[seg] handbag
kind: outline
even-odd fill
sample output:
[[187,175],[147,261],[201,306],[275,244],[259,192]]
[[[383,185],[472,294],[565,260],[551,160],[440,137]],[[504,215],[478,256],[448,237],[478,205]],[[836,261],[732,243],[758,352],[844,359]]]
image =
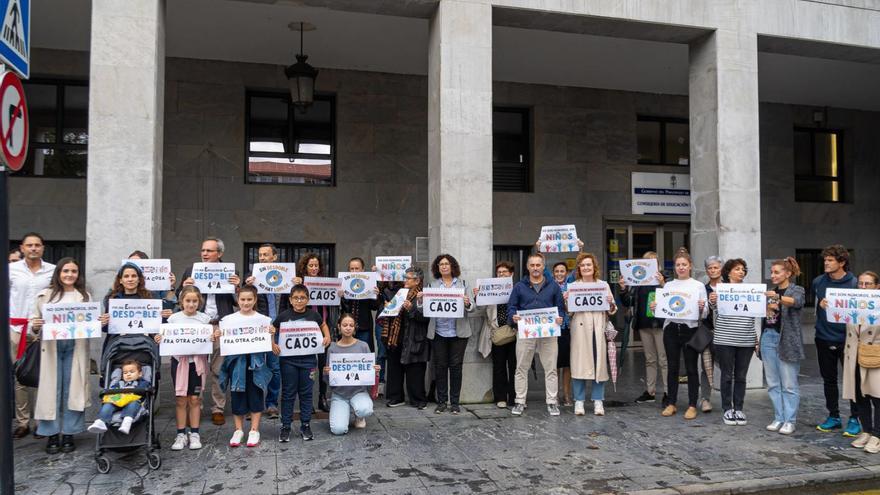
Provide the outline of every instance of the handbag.
[[861,368],[870,369],[875,369],[880,368],[880,345],[875,345],[863,343],[859,343],[858,348],[858,364]]
[[713,332],[705,324],[701,323],[694,334],[686,345],[697,351],[698,353],[702,353],[713,341]]
[[[25,349],[24,353],[20,359],[15,362],[15,376],[18,382],[27,387],[37,387],[39,382],[41,351],[41,347],[38,341],[34,341]],[[24,340],[24,335],[21,339]]]
[[517,335],[517,331],[508,325],[504,325],[497,328],[492,329],[490,337],[493,344],[497,346],[505,345],[516,340]]

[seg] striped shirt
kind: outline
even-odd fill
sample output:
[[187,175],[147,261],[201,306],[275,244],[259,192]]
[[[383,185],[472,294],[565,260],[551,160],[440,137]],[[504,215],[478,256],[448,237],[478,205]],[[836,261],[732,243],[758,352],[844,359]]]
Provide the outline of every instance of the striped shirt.
[[715,324],[713,343],[716,345],[722,345],[738,347],[754,347],[757,342],[757,330],[760,326],[760,318],[745,316],[721,315],[716,312],[715,315],[714,326]]

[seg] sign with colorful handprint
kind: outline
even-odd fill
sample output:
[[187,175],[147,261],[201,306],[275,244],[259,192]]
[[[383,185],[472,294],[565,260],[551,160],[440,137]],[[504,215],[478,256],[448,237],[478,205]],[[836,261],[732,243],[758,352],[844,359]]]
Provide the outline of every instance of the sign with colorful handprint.
[[412,264],[412,256],[377,256],[375,259],[376,270],[379,276],[379,281],[405,281],[405,272]]
[[551,337],[557,337],[561,335],[561,330],[560,325],[556,322],[559,315],[557,307],[550,307],[530,310],[520,310],[516,313],[520,318],[517,324],[518,328],[518,338],[523,339],[529,339]]
[[829,288],[826,292],[826,299],[827,303],[826,312],[827,321],[833,323],[872,325],[880,324],[880,290],[850,289],[839,289]]
[[63,340],[93,338],[98,338],[102,336],[100,319],[101,309],[101,302],[88,302],[50,303],[42,305],[42,315],[44,322],[42,333],[42,340]]
[[579,252],[578,240],[575,225],[556,225],[554,226],[542,226],[539,241],[539,251],[544,253]]

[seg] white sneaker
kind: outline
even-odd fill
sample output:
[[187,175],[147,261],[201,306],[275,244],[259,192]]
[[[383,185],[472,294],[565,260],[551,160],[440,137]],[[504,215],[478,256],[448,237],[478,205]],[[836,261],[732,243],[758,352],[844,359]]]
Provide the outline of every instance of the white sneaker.
[[229,447],[239,447],[243,438],[244,434],[242,430],[235,430],[229,442]]
[[178,451],[182,450],[186,447],[188,442],[187,437],[185,433],[178,433],[175,438],[175,440],[171,447],[171,451]]
[[773,422],[766,426],[766,430],[770,431],[777,432],[779,431],[783,424],[783,422],[782,421],[774,420]]
[[130,431],[133,422],[133,418],[131,417],[125,417],[122,422],[118,430],[119,432],[127,435]]
[[585,410],[584,401],[575,401],[574,406],[574,414],[577,416],[581,416],[585,415]]
[[594,403],[594,415],[599,416],[604,416],[605,412],[603,402],[602,400],[595,400]]
[[100,419],[96,419],[93,424],[88,427],[88,432],[95,434],[99,434],[103,433],[107,431],[107,427],[105,423]]
[[779,433],[784,435],[788,435],[792,434],[795,430],[795,423],[785,422],[781,427],[779,430]]
[[189,433],[189,450],[198,450],[202,448],[202,445],[200,439],[200,433]]
[[504,409],[505,408],[507,408],[507,402],[505,401],[500,401],[496,403],[496,407]]
[[260,431],[251,430],[248,434],[246,446],[249,447],[256,447],[260,442]]
[[354,421],[354,427],[360,429],[366,428],[366,418],[364,418],[356,417]]

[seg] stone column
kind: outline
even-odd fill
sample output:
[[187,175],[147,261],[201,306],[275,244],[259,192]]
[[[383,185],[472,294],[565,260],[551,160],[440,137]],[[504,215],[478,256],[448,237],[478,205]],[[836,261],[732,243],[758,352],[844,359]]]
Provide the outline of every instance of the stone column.
[[[492,31],[491,6],[488,0],[441,0],[430,24],[428,78],[429,82],[428,139],[429,162],[428,187],[429,248],[432,258],[440,253],[451,253],[460,263],[463,276],[471,287],[476,278],[492,274]],[[481,318],[472,318],[474,333],[465,358],[463,402],[477,402],[486,399],[491,391],[491,362],[483,359],[476,353],[476,344],[481,326]]]
[[165,0],[93,0],[92,5],[89,98],[89,127],[86,236],[88,283],[93,296],[102,296],[109,287],[122,259],[135,249],[143,250],[153,257],[160,256],[164,100],[165,28]]
[[[719,254],[724,259],[743,258],[750,268],[747,282],[760,282],[762,277],[760,199],[759,108],[757,37],[755,33],[719,30],[690,45],[689,96],[691,149],[691,187],[692,191],[691,244],[696,271],[703,274],[703,261],[708,255]],[[759,360],[753,359],[749,374],[749,387],[760,387],[762,383],[762,368]]]

